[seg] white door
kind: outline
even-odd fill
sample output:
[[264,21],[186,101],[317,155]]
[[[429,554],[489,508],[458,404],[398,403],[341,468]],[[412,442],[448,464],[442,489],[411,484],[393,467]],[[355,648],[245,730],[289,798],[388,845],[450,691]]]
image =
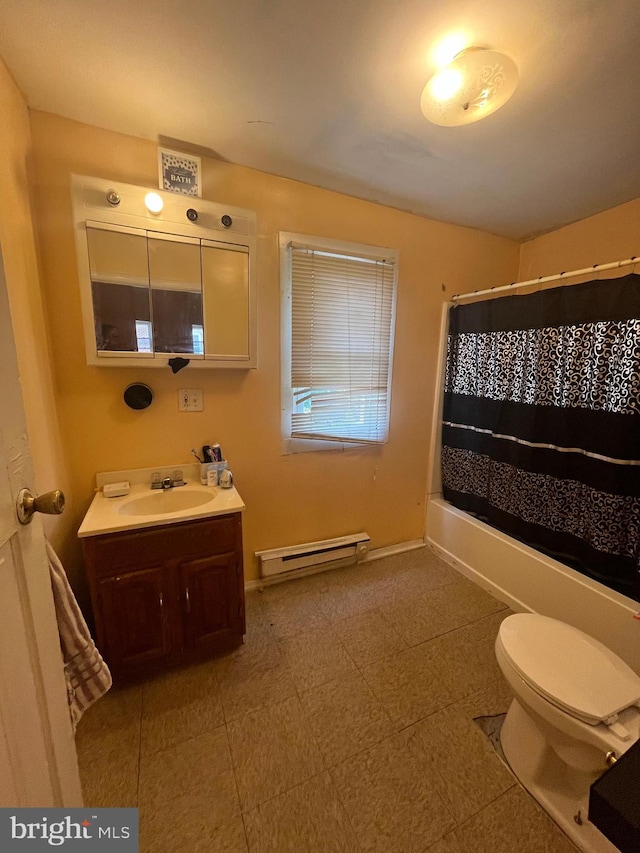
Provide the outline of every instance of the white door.
[[41,521],[36,514],[31,524],[24,526],[17,521],[15,502],[19,490],[25,487],[34,492],[34,477],[26,430],[19,376],[2,259],[0,250],[0,806],[82,806],[82,801],[73,733],[69,715],[61,654]]

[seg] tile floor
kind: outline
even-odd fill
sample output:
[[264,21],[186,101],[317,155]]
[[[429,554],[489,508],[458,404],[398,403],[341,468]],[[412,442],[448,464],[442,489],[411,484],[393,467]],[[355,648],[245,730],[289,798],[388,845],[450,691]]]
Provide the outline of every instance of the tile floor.
[[247,593],[247,636],[243,647],[210,662],[171,672],[140,685],[113,690],[84,715],[76,736],[86,803],[95,806],[139,806],[142,851],[234,853],[542,853],[575,853],[575,848],[513,779],[472,717],[506,712],[511,696],[494,659],[493,644],[500,621],[510,612],[502,603],[458,574],[426,549],[326,573]]

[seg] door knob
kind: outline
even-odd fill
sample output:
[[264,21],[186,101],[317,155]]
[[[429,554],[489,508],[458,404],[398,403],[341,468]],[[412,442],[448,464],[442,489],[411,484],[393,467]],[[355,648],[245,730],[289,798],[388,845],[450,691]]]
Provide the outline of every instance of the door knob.
[[21,524],[25,525],[30,523],[35,512],[47,514],[61,514],[65,506],[65,499],[64,495],[60,490],[56,490],[42,494],[34,498],[28,488],[22,488],[18,494],[16,504],[18,520]]

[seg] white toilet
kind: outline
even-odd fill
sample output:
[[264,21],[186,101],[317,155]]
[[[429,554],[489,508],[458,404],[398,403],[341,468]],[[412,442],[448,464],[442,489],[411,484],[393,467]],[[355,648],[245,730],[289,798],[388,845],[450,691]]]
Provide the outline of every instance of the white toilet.
[[536,614],[514,614],[502,621],[495,645],[497,661],[515,696],[504,721],[500,737],[503,752],[514,774],[584,853],[617,853],[617,849],[587,820],[589,787],[607,768],[612,761],[631,747],[640,736],[640,678],[621,659],[595,639],[560,621]]

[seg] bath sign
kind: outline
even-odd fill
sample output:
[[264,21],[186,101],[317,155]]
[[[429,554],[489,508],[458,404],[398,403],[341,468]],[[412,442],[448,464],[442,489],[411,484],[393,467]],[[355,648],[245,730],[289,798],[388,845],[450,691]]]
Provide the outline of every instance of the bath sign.
[[177,192],[191,196],[202,197],[201,180],[201,158],[173,150],[158,148],[159,166],[159,189]]

